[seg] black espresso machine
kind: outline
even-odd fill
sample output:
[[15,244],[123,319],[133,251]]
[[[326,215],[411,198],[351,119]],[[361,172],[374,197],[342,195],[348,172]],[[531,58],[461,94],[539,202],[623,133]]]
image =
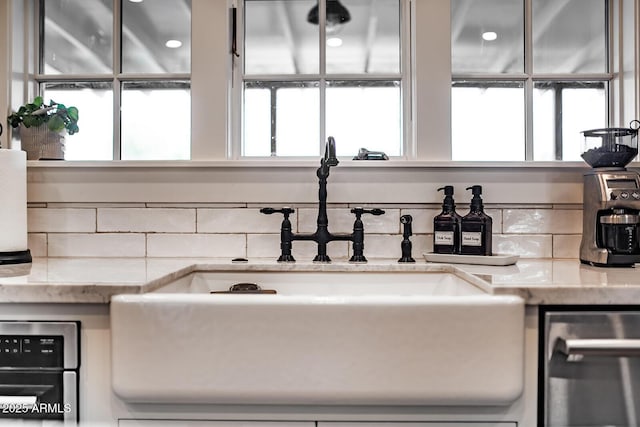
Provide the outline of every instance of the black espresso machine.
[[583,231],[580,249],[580,260],[584,263],[597,266],[632,266],[636,263],[640,263],[640,177],[638,173],[626,169],[626,165],[634,159],[638,153],[637,144],[637,135],[640,122],[634,119],[629,128],[604,128],[584,131],[584,151],[581,157],[593,168],[584,175],[583,206]]

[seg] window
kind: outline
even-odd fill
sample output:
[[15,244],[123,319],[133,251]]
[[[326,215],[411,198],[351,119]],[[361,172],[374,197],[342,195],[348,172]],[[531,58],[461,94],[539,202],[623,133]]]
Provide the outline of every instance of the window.
[[609,25],[608,0],[451,0],[452,75],[452,160],[580,160],[582,141],[580,131],[607,126],[609,122],[609,87],[613,77],[609,70]]
[[127,160],[190,159],[190,69],[191,65],[190,50],[191,1],[157,0],[150,1],[118,0],[40,0],[40,70],[35,79],[44,98],[78,107],[80,114],[80,132],[67,138],[65,158],[69,160],[101,160],[122,159]]
[[[36,15],[42,24],[35,46],[41,60],[35,70],[21,55],[32,58],[31,32],[14,29],[12,66],[13,76],[25,76],[25,86],[34,80],[45,98],[80,107],[80,132],[67,139],[67,158],[94,160],[127,159],[174,159],[217,160],[246,158],[320,156],[327,136],[335,136],[339,155],[353,157],[361,146],[400,158],[423,160],[578,160],[579,131],[609,125],[626,125],[635,115],[637,101],[632,2],[604,0],[339,0],[240,0],[216,1],[162,0],[38,0],[26,16]],[[11,106],[19,105],[33,88],[12,86]],[[349,11],[349,20],[340,23],[334,19],[337,4]],[[228,5],[236,4],[235,38]],[[169,38],[183,42],[180,48],[167,48]],[[25,6],[32,2],[15,2],[14,7]]]
[[407,135],[404,114],[408,98],[408,69],[404,43],[406,28],[401,24],[407,5],[402,0],[245,0],[238,5],[244,25],[236,43],[240,47],[236,64],[237,80],[242,83],[236,88],[242,119],[236,132],[241,138],[239,155],[247,157],[261,156],[319,156],[328,135],[337,140],[337,155],[354,156],[361,147],[376,151],[383,151],[392,156],[402,156]]

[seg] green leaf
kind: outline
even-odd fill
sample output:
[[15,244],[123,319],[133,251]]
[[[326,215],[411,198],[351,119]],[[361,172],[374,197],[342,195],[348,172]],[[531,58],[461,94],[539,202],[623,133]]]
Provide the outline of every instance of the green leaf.
[[65,125],[64,120],[60,117],[56,115],[57,116],[52,116],[48,123],[48,127],[51,131],[58,132],[62,131],[64,129]]
[[37,107],[36,109],[41,107],[43,103],[43,98],[39,96],[35,98],[33,104]]
[[36,127],[40,124],[38,118],[34,116],[25,116],[23,120],[24,125],[29,128],[30,127]]
[[77,108],[75,107],[69,107],[67,110],[67,112],[69,116],[72,120],[77,121],[79,118],[79,112]]

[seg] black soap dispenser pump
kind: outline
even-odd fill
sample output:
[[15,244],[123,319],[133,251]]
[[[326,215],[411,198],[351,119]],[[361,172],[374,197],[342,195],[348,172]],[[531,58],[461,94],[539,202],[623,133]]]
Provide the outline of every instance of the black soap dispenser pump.
[[455,210],[455,205],[453,197],[454,191],[454,187],[449,185],[438,189],[438,191],[444,190],[445,195],[442,206],[442,212],[434,218],[434,239],[433,243],[434,253],[443,254],[458,254],[460,251],[461,216]]
[[482,186],[478,185],[474,185],[465,189],[472,191],[472,198],[469,213],[462,218],[461,233],[461,249],[460,253],[464,255],[471,255],[492,256],[492,218],[485,213],[481,196],[482,192]]

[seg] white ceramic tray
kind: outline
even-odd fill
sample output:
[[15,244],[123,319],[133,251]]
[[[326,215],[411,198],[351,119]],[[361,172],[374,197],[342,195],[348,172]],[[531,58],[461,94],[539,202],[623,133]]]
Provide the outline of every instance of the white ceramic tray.
[[512,265],[516,263],[520,255],[506,254],[495,254],[491,256],[465,255],[448,254],[426,253],[422,253],[427,262],[446,263],[468,264],[483,265],[488,265],[503,266]]

